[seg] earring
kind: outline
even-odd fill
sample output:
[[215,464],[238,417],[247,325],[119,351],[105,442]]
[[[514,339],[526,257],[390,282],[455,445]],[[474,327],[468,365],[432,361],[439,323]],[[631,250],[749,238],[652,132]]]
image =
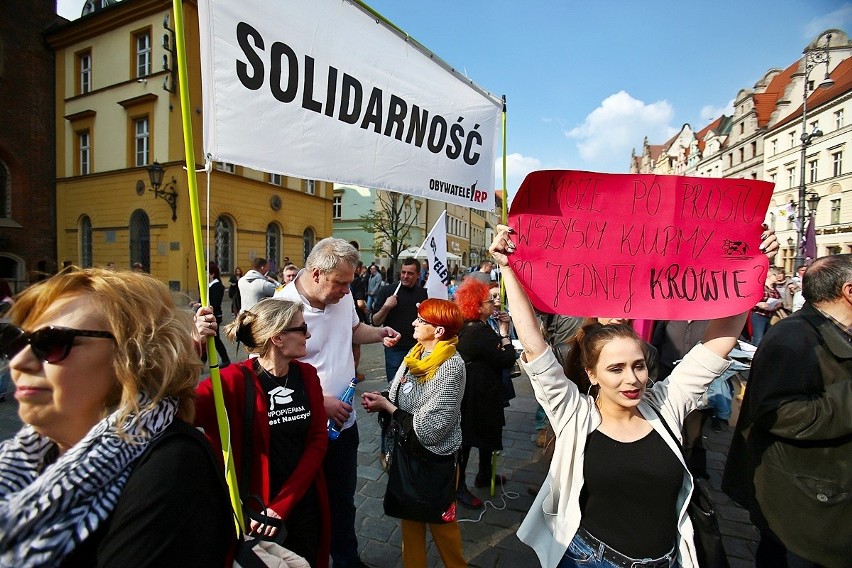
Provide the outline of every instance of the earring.
[[[587,396],[592,396],[591,393],[592,388],[597,385],[590,383],[588,388],[587,391]],[[597,395],[599,391],[598,389],[593,397],[594,401],[595,400],[597,399]]]

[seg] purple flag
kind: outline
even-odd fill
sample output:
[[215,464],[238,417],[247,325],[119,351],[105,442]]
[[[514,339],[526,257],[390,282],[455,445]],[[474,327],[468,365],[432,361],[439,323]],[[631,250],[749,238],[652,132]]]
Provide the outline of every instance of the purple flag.
[[813,214],[811,214],[801,243],[802,255],[807,260],[811,261],[817,258],[817,252],[815,236],[815,222]]

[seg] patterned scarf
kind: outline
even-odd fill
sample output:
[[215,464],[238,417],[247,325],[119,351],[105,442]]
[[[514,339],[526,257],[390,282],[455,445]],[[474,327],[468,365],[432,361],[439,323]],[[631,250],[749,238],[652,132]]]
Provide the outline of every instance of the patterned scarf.
[[[0,563],[0,567],[28,567],[57,565],[77,546],[88,538],[111,514],[134,467],[134,463],[146,450],[151,442],[171,424],[177,412],[177,400],[165,399],[152,409],[130,417],[124,430],[127,438],[137,443],[129,443],[118,437],[116,425],[117,411],[95,425],[84,438],[51,464],[47,463],[55,452],[55,442],[37,433],[29,424],[21,429],[15,437],[0,444]],[[140,407],[144,408],[151,401],[140,394]]]
[[456,344],[459,342],[457,336],[447,340],[438,341],[434,348],[426,358],[420,359],[425,351],[425,347],[419,343],[414,346],[404,358],[404,363],[412,374],[417,378],[418,382],[422,384],[433,378],[438,368],[456,353]]

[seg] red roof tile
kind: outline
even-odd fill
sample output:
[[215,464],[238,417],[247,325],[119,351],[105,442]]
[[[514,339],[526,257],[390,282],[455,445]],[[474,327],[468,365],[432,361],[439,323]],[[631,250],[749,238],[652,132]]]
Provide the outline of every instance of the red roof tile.
[[793,74],[798,71],[800,61],[796,61],[783,71],[774,77],[764,91],[754,95],[754,105],[757,116],[759,128],[765,128],[768,124],[771,118],[772,114],[776,109],[778,100],[783,96]]
[[[847,58],[838,64],[830,76],[835,82],[832,87],[823,89],[819,88],[811,92],[808,98],[808,104],[809,110],[814,109],[827,102],[839,97],[852,89],[852,58]],[[802,113],[802,104],[797,109],[773,126],[774,129],[790,123],[795,120],[800,120]],[[815,81],[818,85],[819,78]]]

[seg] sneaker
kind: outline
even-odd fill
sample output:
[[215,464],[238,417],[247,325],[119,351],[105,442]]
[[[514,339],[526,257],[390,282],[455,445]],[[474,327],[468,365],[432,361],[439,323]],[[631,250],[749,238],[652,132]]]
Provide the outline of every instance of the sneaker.
[[456,497],[458,502],[465,507],[471,509],[480,509],[483,507],[483,503],[480,499],[473,495],[465,485],[461,485],[457,491]]
[[[475,478],[474,486],[477,488],[490,487],[491,481],[490,475],[483,476],[478,473]],[[499,486],[507,484],[507,478],[501,474],[497,474],[495,477],[495,486]]]
[[544,429],[539,430],[536,440],[536,446],[543,449],[547,444],[547,428],[542,428]]

